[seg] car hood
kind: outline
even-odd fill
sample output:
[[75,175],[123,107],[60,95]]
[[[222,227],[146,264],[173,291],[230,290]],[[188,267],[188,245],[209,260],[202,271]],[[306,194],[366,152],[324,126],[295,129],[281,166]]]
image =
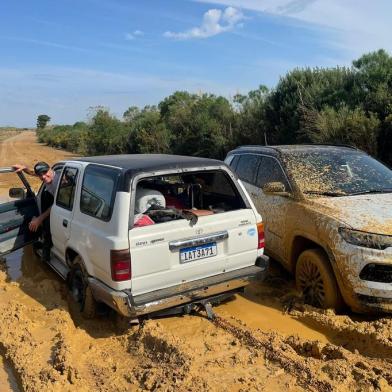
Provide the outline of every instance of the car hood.
[[337,197],[325,197],[313,199],[314,205],[327,209],[326,214],[334,216],[335,218],[357,230],[388,235],[392,235],[392,193],[386,194],[370,194],[353,196]]

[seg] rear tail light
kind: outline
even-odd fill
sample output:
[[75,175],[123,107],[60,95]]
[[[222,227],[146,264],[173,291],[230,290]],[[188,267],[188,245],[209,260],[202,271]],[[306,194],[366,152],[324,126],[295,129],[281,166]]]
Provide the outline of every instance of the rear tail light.
[[258,241],[258,249],[260,249],[264,248],[265,244],[264,229],[264,225],[261,221],[260,223],[257,223]]
[[112,279],[114,281],[123,281],[131,279],[132,276],[131,271],[131,261],[130,252],[128,248],[123,250],[110,250],[111,269]]

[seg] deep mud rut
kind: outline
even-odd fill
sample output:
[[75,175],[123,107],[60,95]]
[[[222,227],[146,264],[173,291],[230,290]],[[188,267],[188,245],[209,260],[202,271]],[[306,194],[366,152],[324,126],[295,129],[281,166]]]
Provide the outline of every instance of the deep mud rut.
[[[172,317],[144,321],[138,326],[127,327],[123,321],[114,315],[101,316],[92,321],[83,320],[68,298],[66,286],[57,275],[35,257],[30,246],[0,260],[0,369],[0,390],[53,391],[129,391],[140,390],[219,391],[223,390],[244,391],[260,390],[271,391],[299,391],[303,390],[326,391],[359,391],[392,390],[392,319],[386,316],[371,318],[348,313],[337,315],[330,311],[321,311],[304,305],[295,292],[291,278],[277,265],[273,264],[266,282],[253,284],[245,293],[215,308],[217,319],[212,322],[206,319],[204,313],[180,317]],[[33,134],[25,134],[12,140],[14,150],[19,151],[18,143],[28,143],[35,156],[24,155],[24,163],[44,159],[48,148],[34,144]],[[9,165],[15,162],[15,152],[6,163],[2,154],[1,165]],[[51,154],[62,153],[49,149]]]

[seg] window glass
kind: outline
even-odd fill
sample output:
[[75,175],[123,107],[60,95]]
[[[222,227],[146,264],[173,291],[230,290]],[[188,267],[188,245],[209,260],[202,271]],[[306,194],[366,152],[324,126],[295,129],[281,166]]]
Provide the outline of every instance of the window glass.
[[78,171],[76,168],[66,167],[64,170],[60,180],[59,186],[57,194],[56,204],[66,209],[72,210],[76,187],[76,183],[77,179]]
[[236,171],[236,168],[240,157],[238,156],[240,155],[235,155],[233,159],[232,159],[230,163],[230,167],[235,171]]
[[257,176],[256,185],[259,187],[263,187],[266,183],[271,182],[280,182],[284,184],[286,188],[286,192],[290,190],[290,187],[280,165],[279,165],[278,161],[273,158],[263,156],[261,163],[259,167]]
[[240,179],[247,182],[251,184],[255,184],[255,176],[260,159],[257,155],[249,154],[245,154],[240,157],[237,167],[236,171]]
[[110,218],[114,201],[115,186],[120,171],[111,168],[92,166],[88,166],[85,171],[82,188],[80,204],[80,210],[84,213],[103,220],[109,220]]
[[246,202],[242,197],[231,178],[224,170],[210,170],[206,171],[188,172],[180,174],[159,176],[144,178],[138,182],[134,198],[133,220],[131,224],[134,228],[158,223],[164,223],[180,219],[185,219],[191,215],[199,216],[217,214],[247,208]]

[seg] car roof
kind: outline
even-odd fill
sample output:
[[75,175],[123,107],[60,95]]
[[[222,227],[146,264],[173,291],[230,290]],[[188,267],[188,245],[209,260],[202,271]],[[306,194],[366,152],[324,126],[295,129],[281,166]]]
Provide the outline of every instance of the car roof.
[[221,166],[225,164],[221,161],[212,159],[186,156],[163,154],[121,154],[117,155],[110,155],[85,157],[77,159],[77,161],[111,166],[120,168],[122,171],[134,174],[140,172],[151,172],[160,170],[164,170],[213,166]]
[[230,151],[227,155],[238,153],[244,153],[248,152],[259,153],[265,153],[269,155],[275,155],[286,154],[291,152],[320,151],[347,151],[359,151],[355,147],[343,145],[312,144],[297,144],[293,145],[275,145],[271,146],[255,145],[248,145],[240,146],[235,149]]

